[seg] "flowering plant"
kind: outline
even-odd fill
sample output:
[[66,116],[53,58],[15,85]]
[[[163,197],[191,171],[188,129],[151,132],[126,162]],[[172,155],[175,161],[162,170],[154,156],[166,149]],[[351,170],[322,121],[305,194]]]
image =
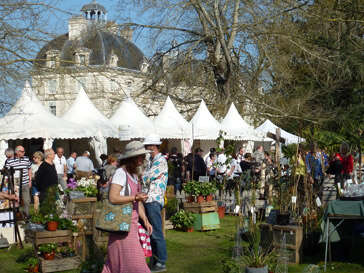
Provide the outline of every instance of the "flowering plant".
[[73,179],[69,179],[69,184],[68,182],[67,186],[69,190],[80,191],[84,193],[86,197],[96,197],[97,195],[97,184],[95,179],[91,177],[89,178],[82,177],[80,180],[76,181]]

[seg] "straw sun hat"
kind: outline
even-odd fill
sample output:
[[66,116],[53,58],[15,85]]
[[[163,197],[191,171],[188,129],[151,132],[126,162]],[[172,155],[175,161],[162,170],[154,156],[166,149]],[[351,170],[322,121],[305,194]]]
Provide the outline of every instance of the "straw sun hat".
[[141,155],[151,152],[147,150],[144,147],[143,143],[142,143],[139,141],[132,141],[125,146],[124,152],[121,156],[120,159],[125,159],[135,157],[139,155]]

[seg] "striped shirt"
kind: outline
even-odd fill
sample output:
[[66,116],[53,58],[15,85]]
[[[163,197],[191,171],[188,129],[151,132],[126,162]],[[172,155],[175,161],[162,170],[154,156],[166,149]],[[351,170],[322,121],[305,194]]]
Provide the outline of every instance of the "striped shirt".
[[[29,169],[31,169],[32,164],[28,157],[25,156],[21,158],[17,158],[7,159],[7,160],[5,164],[5,168],[8,168],[13,167],[16,173],[22,173],[22,184],[24,185],[29,183]],[[16,177],[15,173],[14,175],[14,177]],[[18,177],[20,177],[19,174]]]

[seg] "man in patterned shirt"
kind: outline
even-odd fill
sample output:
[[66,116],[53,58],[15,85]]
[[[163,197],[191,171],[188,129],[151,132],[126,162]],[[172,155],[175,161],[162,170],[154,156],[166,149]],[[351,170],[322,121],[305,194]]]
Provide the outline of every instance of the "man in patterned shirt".
[[158,151],[161,143],[160,139],[158,135],[153,134],[144,139],[145,148],[151,152],[150,156],[150,160],[143,176],[143,191],[148,193],[148,198],[145,203],[145,210],[149,221],[153,227],[153,232],[151,235],[151,243],[153,255],[150,264],[151,272],[162,272],[166,271],[167,250],[162,228],[162,222],[161,211],[164,205],[164,197],[166,189],[168,177],[168,165],[164,156]]
[[27,217],[29,217],[29,209],[31,200],[30,193],[32,172],[31,166],[32,164],[28,157],[24,156],[25,150],[23,146],[17,146],[15,150],[15,157],[7,160],[5,164],[5,168],[10,169],[12,166],[14,170],[14,182],[16,186],[20,186],[20,181],[22,181],[21,189],[21,198],[23,202],[24,206],[24,212]]

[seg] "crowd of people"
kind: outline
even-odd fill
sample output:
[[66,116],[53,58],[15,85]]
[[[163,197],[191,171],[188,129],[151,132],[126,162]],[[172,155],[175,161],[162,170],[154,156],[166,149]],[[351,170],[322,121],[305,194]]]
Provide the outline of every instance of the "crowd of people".
[[[48,149],[43,152],[38,151],[33,154],[33,163],[25,154],[24,146],[17,146],[13,151],[10,147],[5,153],[7,158],[4,167],[15,171],[13,175],[15,185],[21,188],[20,195],[25,216],[28,217],[32,194],[34,201],[34,209],[38,210],[47,194],[47,188],[55,186],[65,191],[68,180],[78,176],[89,175],[97,172],[100,177],[98,184],[100,199],[107,198],[112,204],[121,204],[133,202],[133,207],[130,231],[125,234],[110,234],[108,248],[108,254],[103,273],[128,272],[161,272],[166,271],[167,250],[162,228],[162,220],[161,211],[164,205],[167,184],[173,185],[176,191],[181,191],[183,183],[187,183],[192,180],[199,180],[202,175],[211,180],[219,180],[232,181],[248,172],[256,179],[261,198],[267,198],[267,190],[270,186],[270,178],[277,174],[277,164],[271,157],[269,152],[264,150],[263,146],[258,146],[254,153],[245,153],[243,148],[239,148],[237,153],[228,155],[223,149],[211,148],[207,154],[203,157],[204,152],[201,148],[197,148],[185,157],[173,146],[170,153],[160,153],[161,141],[157,135],[151,135],[142,142],[134,141],[128,143],[120,157],[116,155],[101,155],[102,166],[96,171],[90,158],[90,154],[87,150],[79,157],[76,152],[71,152],[69,159],[64,158],[64,148]],[[349,144],[343,143],[339,152],[330,157],[325,152],[313,144],[307,152],[300,144],[297,155],[290,158],[289,167],[283,165],[281,175],[295,175],[299,184],[303,184],[304,177],[308,177],[308,182],[312,185],[314,190],[313,194],[319,194],[325,175],[330,174],[335,176],[335,182],[343,186],[348,179],[355,181],[354,168],[356,158],[350,154]],[[138,237],[138,222],[141,222],[150,235],[153,255],[148,266],[146,263],[143,250]],[[6,193],[0,193],[0,199],[19,200],[19,196]],[[301,192],[305,190],[301,186]]]
[[29,218],[30,205],[32,197],[34,201],[34,208],[36,212],[44,199],[48,188],[52,186],[60,185],[64,192],[67,188],[67,183],[68,179],[73,177],[78,173],[85,173],[90,174],[95,170],[92,162],[89,158],[90,153],[86,150],[83,155],[77,158],[77,152],[72,152],[67,161],[64,155],[64,150],[61,146],[56,149],[56,153],[51,149],[47,149],[43,152],[39,151],[35,152],[32,157],[32,161],[26,156],[24,147],[19,145],[15,149],[9,148],[5,150],[6,160],[3,169],[9,170],[13,170],[12,178],[17,191],[20,191],[18,195],[22,204],[23,213],[25,218]]
[[[10,148],[6,150],[7,159],[4,166],[5,170],[14,170],[14,174],[8,176],[13,178],[16,187],[21,190],[20,198],[24,201],[22,206],[25,218],[29,217],[29,210],[31,202],[30,193],[34,198],[35,211],[40,208],[48,193],[47,189],[54,186],[64,191],[67,186],[67,180],[80,176],[92,174],[92,172],[100,174],[99,187],[104,194],[100,198],[107,198],[114,205],[133,202],[132,216],[129,233],[110,233],[108,247],[107,259],[102,272],[106,273],[127,272],[139,273],[152,272],[166,272],[167,250],[162,228],[162,220],[161,211],[164,205],[164,198],[166,190],[168,177],[168,166],[166,158],[159,151],[161,143],[159,136],[151,135],[142,142],[132,141],[126,145],[124,153],[119,157],[115,155],[101,155],[102,164],[100,169],[95,170],[88,151],[79,156],[73,151],[66,160],[63,147],[58,147],[55,154],[54,149],[47,149],[43,152],[38,151],[33,154],[33,162],[26,156],[24,147],[18,146],[14,150]],[[141,245],[138,233],[139,221],[143,224],[146,230],[150,235],[151,246],[153,255],[150,260],[149,265],[146,264],[145,255]],[[0,193],[0,198],[19,201],[17,194]]]

